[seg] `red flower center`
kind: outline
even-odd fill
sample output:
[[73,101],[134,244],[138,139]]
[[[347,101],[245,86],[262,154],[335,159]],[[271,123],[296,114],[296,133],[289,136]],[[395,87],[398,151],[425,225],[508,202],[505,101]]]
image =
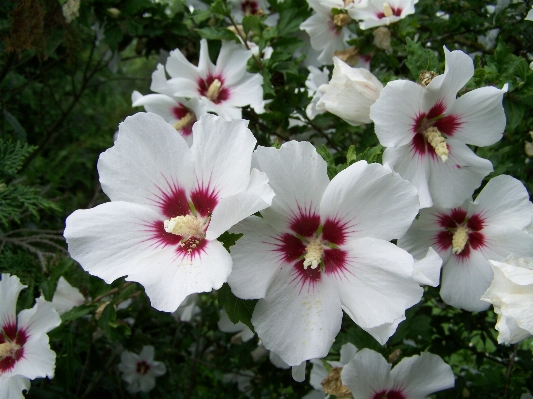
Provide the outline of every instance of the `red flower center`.
[[24,345],[27,341],[28,337],[26,331],[22,329],[18,331],[15,323],[7,323],[0,331],[0,375],[7,372],[11,371],[15,365],[17,361],[21,359],[24,355]]
[[470,254],[471,249],[476,250],[485,245],[485,237],[481,232],[485,225],[484,219],[478,214],[468,216],[466,211],[460,208],[453,208],[449,214],[441,214],[438,221],[443,230],[438,233],[434,240],[434,244],[438,247],[439,251],[444,251],[454,246],[454,236],[457,242],[457,236],[458,232],[464,232],[466,235],[466,241],[460,252],[454,254],[462,258],[468,258]]
[[290,226],[292,233],[284,233],[279,239],[277,251],[282,255],[282,259],[293,266],[297,273],[297,277],[300,282],[314,284],[320,281],[322,273],[330,274],[341,273],[345,268],[348,254],[337,246],[344,244],[346,236],[345,226],[338,221],[328,219],[322,224],[318,214],[300,211],[298,215],[292,219]]
[[433,157],[437,156],[433,147],[428,142],[424,134],[429,128],[434,127],[441,133],[451,138],[455,132],[459,129],[462,123],[457,115],[445,115],[446,107],[443,101],[441,100],[434,104],[427,114],[425,112],[421,112],[413,121],[412,130],[414,135],[411,144],[417,154],[422,155],[427,153]]

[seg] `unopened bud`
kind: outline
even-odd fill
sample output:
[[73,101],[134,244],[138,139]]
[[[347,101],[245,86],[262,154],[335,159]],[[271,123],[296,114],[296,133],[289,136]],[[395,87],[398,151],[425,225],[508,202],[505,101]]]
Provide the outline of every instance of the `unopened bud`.
[[346,13],[342,13],[333,16],[333,21],[335,25],[339,27],[343,27],[347,25],[352,21],[351,17],[347,14]]
[[117,18],[120,16],[121,12],[120,10],[114,7],[111,7],[107,9],[107,11],[111,17],[116,19]]
[[335,51],[333,55],[350,66],[352,66],[356,65],[359,60],[359,53],[358,48],[354,47],[350,47],[346,49],[341,51]]
[[424,88],[428,86],[431,82],[438,74],[432,71],[425,71],[425,70],[421,72],[419,77],[418,84],[424,87]]

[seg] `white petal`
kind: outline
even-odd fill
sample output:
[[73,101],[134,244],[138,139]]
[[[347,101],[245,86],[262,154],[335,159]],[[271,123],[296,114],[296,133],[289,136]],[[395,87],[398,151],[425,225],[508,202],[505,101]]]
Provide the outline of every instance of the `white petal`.
[[[343,309],[361,328],[367,330],[386,324],[399,324],[395,322],[404,318],[406,309],[419,302],[423,292],[422,288],[412,279],[414,259],[405,251],[386,241],[370,238],[363,238],[350,241],[341,248],[349,251],[350,257],[346,264],[345,270],[341,270],[331,276],[340,296]],[[389,337],[372,333],[375,339],[383,345]]]
[[19,278],[16,276],[12,276],[6,273],[2,273],[0,281],[0,332],[6,325],[16,324],[16,305],[19,294],[22,289],[27,287],[21,283]]
[[424,91],[424,101],[429,104],[434,104],[439,101],[443,101],[446,108],[450,107],[455,100],[458,92],[470,79],[474,73],[474,67],[472,59],[465,53],[459,50],[450,52],[444,45],[444,51],[446,60],[445,73],[434,78]]
[[340,352],[340,357],[339,361],[344,365],[345,365],[354,358],[358,350],[356,346],[354,344],[350,343],[345,343],[347,344],[342,345]]
[[243,46],[232,41],[223,41],[219,55],[217,59],[216,74],[221,74],[224,79],[224,86],[232,86],[238,82],[245,75],[246,71],[247,62],[252,55],[252,51],[244,48]]
[[497,142],[501,139],[505,127],[506,121],[504,110],[502,105],[503,91],[493,87],[483,87],[467,93],[455,101],[446,113],[450,115],[457,115],[461,125],[453,135],[453,138],[475,146],[486,146],[491,145]]
[[454,387],[455,383],[454,374],[450,366],[443,361],[439,356],[429,353],[423,353],[419,356],[417,355],[403,359],[392,369],[391,373],[396,387],[401,387],[404,394],[410,398],[424,398],[430,394],[443,390]]
[[309,359],[326,356],[333,343],[335,337],[340,329],[342,318],[342,312],[339,299],[334,286],[324,275],[321,280],[315,284],[303,283],[294,268],[286,267],[278,273],[268,291],[266,297],[258,302],[253,313],[252,320],[255,330],[266,348],[275,352],[289,365],[296,366]]
[[231,254],[234,262],[233,270],[228,279],[228,283],[236,296],[245,299],[257,299],[265,297],[268,288],[271,284],[277,271],[283,267],[289,267],[291,266],[282,262],[282,254],[278,251],[280,243],[278,236],[280,235],[263,219],[255,216],[251,216],[240,223],[233,228],[231,232],[244,234],[231,249]]
[[322,387],[321,382],[328,376],[328,372],[323,364],[322,359],[312,359],[311,362],[313,365],[310,375],[310,383],[313,388],[322,392]]
[[528,192],[522,183],[518,180],[510,176],[505,175],[501,175],[491,179],[476,198],[475,202],[476,206],[472,208],[481,214],[486,223],[492,225],[499,225],[512,227],[516,229],[523,229],[528,226],[533,216],[533,205],[530,201]]
[[164,245],[158,241],[156,232],[150,230],[155,223],[163,221],[161,216],[151,209],[145,206],[119,201],[102,204],[89,210],[77,210],[67,218],[64,234],[67,241],[70,255],[81,264],[86,271],[101,278],[110,283],[118,278],[133,272],[136,268],[149,266],[141,260]]
[[417,190],[408,182],[379,164],[368,164],[364,161],[359,161],[344,170],[337,175],[325,190],[320,207],[320,213],[323,219],[335,220],[344,225],[348,237],[370,237],[388,240],[400,237],[406,232],[419,210]]
[[56,310],[60,315],[72,309],[73,307],[82,305],[85,301],[84,297],[77,288],[71,286],[65,278],[61,276],[58,281],[57,287],[53,297],[52,302]]
[[154,388],[155,386],[155,377],[151,375],[148,373],[140,378],[139,380],[140,390],[142,392],[148,392]]
[[385,149],[383,156],[383,163],[388,164],[403,178],[412,183],[417,189],[421,208],[427,208],[433,206],[433,201],[429,189],[429,164],[428,157],[424,155],[418,155],[410,144],[394,148],[390,147]]
[[469,257],[463,258],[453,254],[445,265],[444,263],[443,269],[440,294],[444,302],[452,306],[470,311],[479,311],[486,310],[490,305],[480,299],[490,285],[493,277],[493,273],[487,260],[479,251],[471,250]]
[[42,298],[38,298],[33,308],[21,311],[18,316],[18,331],[23,330],[27,332],[28,339],[24,346],[24,355],[15,365],[11,372],[14,375],[19,374],[31,379],[42,377],[47,377],[52,378],[54,374],[56,354],[50,349],[48,337],[46,333],[56,327],[61,323],[61,319],[55,310],[53,305]]
[[0,375],[0,398],[19,399],[23,399],[26,397],[22,394],[22,390],[29,391],[31,383],[29,379],[22,376]]
[[152,375],[157,376],[155,377],[160,376],[165,374],[167,370],[166,365],[162,362],[157,361],[153,361],[152,363],[152,367],[150,371]]
[[375,131],[381,144],[385,147],[396,147],[409,144],[413,138],[415,125],[415,118],[422,112],[426,112],[422,99],[424,91],[423,87],[413,82],[404,80],[396,80],[388,83],[382,91],[378,99],[370,108],[370,117],[375,124]]
[[[406,234],[398,240],[398,246],[408,251],[416,259],[421,259],[427,256],[428,247],[432,247],[439,255],[443,259],[443,263],[446,263],[451,253],[451,248],[445,251],[438,247],[437,234],[443,230],[439,222],[439,216],[449,214],[449,210],[441,208],[435,207],[433,208],[421,210],[419,217],[413,224]],[[466,213],[465,206],[464,209]]]
[[139,353],[139,358],[146,361],[147,363],[151,363],[154,359],[155,352],[155,348],[153,346],[149,345],[145,345],[146,346],[143,346],[140,355]]
[[[172,95],[174,91],[172,87],[168,83],[167,77],[165,72],[165,68],[162,64],[158,64],[156,70],[152,74],[152,82],[150,88],[153,91],[161,94]],[[132,98],[133,101],[133,95]]]
[[282,145],[280,149],[268,148],[259,146],[255,153],[255,163],[257,168],[268,175],[270,185],[276,194],[271,207],[264,210],[262,214],[269,223],[279,231],[289,231],[291,219],[303,215],[318,215],[319,205],[323,194],[329,182],[326,163],[316,151],[315,147],[310,142],[301,142],[291,141]]
[[306,379],[305,378],[306,361],[303,361],[300,365],[292,367],[292,376],[295,382],[302,382]]
[[[176,50],[171,51],[167,60],[165,68],[169,74],[171,78],[183,78],[192,81],[196,82],[198,78],[203,71],[199,70],[199,68],[190,63],[183,55],[180,50],[176,49]],[[201,46],[203,49],[205,40],[201,40]],[[153,88],[150,88],[154,91],[158,91]]]
[[193,125],[193,144],[191,148],[195,165],[195,189],[209,188],[214,191],[218,199],[236,194],[246,190],[249,185],[252,154],[256,141],[252,133],[247,127],[247,121],[242,120],[226,121],[220,117],[208,114],[201,117],[199,121]]
[[291,367],[285,363],[275,352],[270,351],[269,354],[269,359],[271,363],[277,367],[283,369],[287,369]]
[[209,292],[213,289],[219,289],[226,280],[232,269],[232,259],[221,243],[216,241],[208,241],[200,253],[196,253],[191,256],[187,254],[179,254],[170,246],[143,258],[143,263],[145,267],[137,269],[128,276],[127,281],[137,281],[144,286],[146,293],[150,299],[152,307],[165,312],[174,312],[187,296],[193,293]]
[[519,257],[533,257],[533,238],[526,233],[511,226],[489,225],[481,231],[485,239],[485,246],[480,249],[485,259],[499,261],[512,254],[513,254]]
[[200,52],[198,66],[198,71],[205,77],[215,72],[215,66],[210,60],[208,48],[208,44],[206,39],[202,39],[200,42]]
[[[229,109],[235,107],[241,107],[249,105],[258,113],[264,113],[263,91],[262,87],[263,81],[263,77],[258,74],[252,74],[246,73],[240,80],[228,89],[230,93],[228,99],[218,104],[222,108],[229,108],[226,112],[230,112]],[[240,119],[238,118],[232,117],[232,119]]]
[[421,285],[429,285],[435,287],[439,285],[440,274],[441,268],[443,261],[437,252],[430,246],[426,255],[423,259],[417,260],[415,258],[413,279]]
[[436,157],[433,158],[429,157],[430,172],[429,183],[430,191],[433,201],[436,206],[447,208],[453,208],[462,204],[466,198],[470,198],[473,192],[481,183],[484,177],[490,173],[493,169],[491,162],[485,159],[479,157],[463,143],[457,140],[449,139],[447,143],[450,153],[449,158],[446,162],[442,162],[440,158]]
[[358,352],[354,358],[342,369],[341,375],[342,383],[348,387],[352,393],[355,399],[365,398],[369,398],[373,397],[374,393],[391,389],[393,386],[393,380],[390,371],[391,366],[382,355],[370,349],[364,348]]
[[112,201],[128,201],[149,206],[156,210],[161,211],[161,202],[163,197],[178,189],[188,190],[192,185],[193,162],[188,145],[182,137],[176,133],[175,129],[158,115],[145,113],[139,113],[120,123],[118,139],[112,148],[101,154],[98,164],[98,169],[103,190]]
[[248,188],[244,191],[221,199],[213,211],[211,220],[206,235],[206,239],[215,239],[221,234],[245,218],[271,205],[274,196],[274,192],[268,184],[268,178],[266,174],[255,169],[253,169],[251,174]]

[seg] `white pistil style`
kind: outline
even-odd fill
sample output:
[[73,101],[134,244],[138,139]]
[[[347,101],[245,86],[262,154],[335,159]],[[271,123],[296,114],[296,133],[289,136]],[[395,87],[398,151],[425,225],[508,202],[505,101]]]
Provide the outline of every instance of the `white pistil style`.
[[385,17],[391,17],[393,14],[393,12],[388,2],[384,2],[383,5],[383,10]]
[[21,346],[15,343],[9,341],[2,344],[0,344],[0,360],[4,358],[9,356],[13,357],[15,354],[17,350],[21,349]]
[[306,253],[304,257],[304,261],[303,265],[305,270],[307,267],[311,266],[311,269],[315,269],[319,266],[321,262],[323,257],[324,247],[322,241],[318,238],[313,238],[309,243],[306,248]]
[[191,111],[190,110],[187,114],[174,124],[173,125],[174,128],[178,131],[182,129],[186,126],[196,121],[196,115]]
[[214,102],[217,98],[219,94],[222,84],[220,80],[219,79],[215,79],[211,84],[208,89],[207,93],[207,97],[212,101]]
[[452,253],[456,255],[460,254],[464,249],[468,241],[468,230],[466,227],[460,226],[462,227],[458,227],[453,236],[452,241]]
[[178,216],[164,221],[164,228],[166,232],[178,235],[183,237],[183,241],[187,240],[191,237],[204,237],[205,233],[204,232],[206,225],[203,221],[189,214],[184,216]]
[[434,149],[436,154],[440,157],[443,162],[447,162],[449,155],[449,151],[445,140],[440,131],[435,127],[431,127],[426,130],[423,134],[425,138],[428,142]]

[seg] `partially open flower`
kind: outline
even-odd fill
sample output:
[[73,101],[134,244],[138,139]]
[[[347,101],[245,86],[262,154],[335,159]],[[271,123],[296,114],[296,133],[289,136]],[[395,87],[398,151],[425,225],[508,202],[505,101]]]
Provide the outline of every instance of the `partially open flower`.
[[514,344],[533,335],[533,258],[519,258],[512,255],[499,262],[491,260],[489,262],[494,273],[494,278],[490,286],[481,299],[486,302],[491,303],[494,307],[494,311],[498,314],[498,318],[496,328],[499,331],[498,342],[503,343]]
[[379,97],[383,86],[379,80],[369,71],[363,68],[352,68],[336,57],[334,57],[334,68],[332,78],[329,83],[320,87],[319,90],[324,93],[317,104],[317,110],[326,110],[340,117],[352,125],[359,125],[367,123],[371,123],[370,114],[370,107]]

